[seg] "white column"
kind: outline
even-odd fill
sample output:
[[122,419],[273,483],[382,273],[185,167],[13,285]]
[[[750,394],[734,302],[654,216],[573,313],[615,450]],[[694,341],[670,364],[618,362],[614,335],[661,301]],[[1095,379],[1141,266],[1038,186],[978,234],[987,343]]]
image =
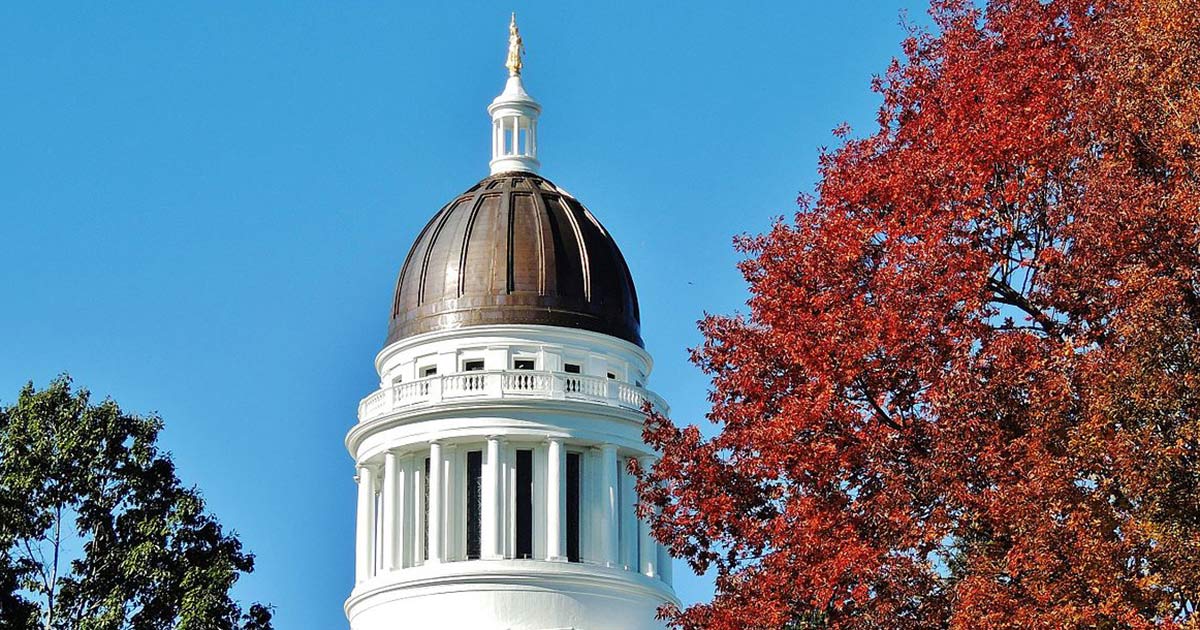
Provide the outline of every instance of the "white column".
[[672,564],[672,559],[666,546],[658,545],[658,559],[659,563],[658,568],[660,579],[669,586],[673,585]]
[[505,558],[516,558],[516,529],[515,525],[516,481],[516,470],[515,449],[514,445],[506,444],[502,450],[503,483],[500,494],[503,508],[500,512],[500,520],[503,544],[502,552]]
[[458,506],[459,484],[457,472],[457,464],[458,456],[456,444],[448,444],[444,447],[442,487],[444,496],[442,514],[444,524],[442,528],[443,553],[442,559],[446,561],[453,561],[458,559],[458,531],[457,526],[463,519],[459,512]]
[[429,522],[428,531],[428,550],[429,556],[426,563],[440,563],[443,558],[441,543],[443,523],[443,499],[442,480],[443,476],[441,444],[433,441],[430,445],[429,498],[428,515]]
[[396,557],[395,568],[400,569],[412,564],[412,537],[414,529],[412,499],[413,491],[411,487],[412,481],[412,459],[410,455],[397,459],[396,485],[397,491],[395,498],[395,553]]
[[356,566],[356,582],[361,583],[372,577],[374,565],[374,520],[375,481],[372,471],[365,465],[359,467],[356,479],[358,486],[356,543],[357,559]]
[[548,443],[536,445],[531,451],[532,476],[531,499],[532,553],[531,558],[543,559],[549,556],[547,541],[548,518],[547,505]]
[[[639,561],[638,571],[649,577],[655,577],[658,573],[658,545],[651,532],[649,519],[640,519],[638,523],[639,537]],[[653,465],[654,461],[652,457],[644,456],[639,459],[640,468],[644,471],[648,471]]]
[[397,462],[395,453],[389,451],[385,453],[382,495],[382,533],[380,538],[382,549],[382,567],[384,571],[391,571],[399,566],[396,552],[398,539],[397,534],[397,509],[399,505],[399,495]]
[[600,489],[601,481],[599,473],[601,466],[601,453],[599,448],[591,448],[581,456],[582,462],[580,515],[581,533],[581,555],[587,562],[598,563],[602,561],[601,519],[603,502]]
[[488,437],[483,470],[481,506],[481,559],[496,559],[500,557],[500,492],[501,488],[500,441],[499,437]]
[[639,562],[639,528],[636,513],[636,505],[637,501],[634,477],[628,472],[626,459],[618,458],[619,497],[620,539],[621,550],[619,563],[628,570],[637,571]]
[[565,486],[563,482],[565,475],[565,452],[562,438],[550,438],[547,454],[546,528],[547,556],[549,560],[566,560],[565,539],[565,521],[563,517],[565,505]]
[[512,149],[511,154],[516,155],[520,155],[519,144],[519,117],[515,116],[511,119],[513,124],[512,131]]
[[619,558],[619,517],[618,504],[619,480],[617,468],[617,446],[610,444],[604,444],[601,450],[601,494],[602,500],[601,511],[601,530],[600,534],[602,551],[601,560],[605,565],[610,567],[617,566]]

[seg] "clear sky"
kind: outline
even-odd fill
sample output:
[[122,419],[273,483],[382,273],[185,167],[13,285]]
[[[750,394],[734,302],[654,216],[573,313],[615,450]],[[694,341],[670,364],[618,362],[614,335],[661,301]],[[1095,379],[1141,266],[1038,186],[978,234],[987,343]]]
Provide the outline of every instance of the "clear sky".
[[[640,293],[645,342],[658,363],[649,384],[671,402],[677,421],[703,421],[707,381],[686,359],[703,311],[733,313],[746,299],[730,237],[767,228],[772,217],[792,213],[797,193],[813,189],[818,151],[841,121],[862,132],[872,127],[878,102],[868,83],[899,52],[901,10],[925,23],[922,1],[686,3],[448,3],[272,2],[0,4],[0,402],[11,403],[26,380],[42,385],[60,372],[133,411],[161,413],[167,423],[163,439],[185,481],[200,485],[210,507],[257,554],[258,570],[239,587],[239,596],[276,604],[278,628],[345,628],[342,604],[351,586],[355,491],[343,437],[355,419],[357,401],[375,387],[373,360],[384,339],[395,276],[418,230],[440,206],[487,174],[489,121],[484,108],[503,86],[508,11],[516,9],[527,49],[524,83],[544,107],[538,140],[543,173],[586,203],[620,243]],[[707,597],[712,584],[676,566],[677,590],[686,603]]]

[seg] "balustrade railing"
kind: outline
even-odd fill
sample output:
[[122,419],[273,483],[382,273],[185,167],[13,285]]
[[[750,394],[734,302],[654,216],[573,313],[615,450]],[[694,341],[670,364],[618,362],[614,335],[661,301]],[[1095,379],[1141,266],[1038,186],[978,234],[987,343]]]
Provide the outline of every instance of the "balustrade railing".
[[539,398],[580,400],[630,409],[641,410],[648,401],[656,408],[666,412],[666,405],[658,396],[641,387],[607,378],[568,373],[525,370],[500,370],[496,371],[475,371],[427,377],[404,383],[398,383],[375,392],[363,399],[359,406],[359,420],[364,421],[411,406],[465,398]]

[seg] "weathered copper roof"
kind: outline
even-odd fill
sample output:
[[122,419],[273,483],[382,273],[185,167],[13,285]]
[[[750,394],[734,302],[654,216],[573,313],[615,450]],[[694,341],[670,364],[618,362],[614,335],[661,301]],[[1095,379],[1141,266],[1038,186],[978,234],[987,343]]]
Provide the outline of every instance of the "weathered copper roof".
[[583,329],[611,335],[642,346],[637,298],[630,272],[613,238],[581,203],[546,179],[528,172],[511,172],[489,176],[443,207],[422,230],[402,267],[397,284],[387,343],[429,331],[489,324],[538,324]]

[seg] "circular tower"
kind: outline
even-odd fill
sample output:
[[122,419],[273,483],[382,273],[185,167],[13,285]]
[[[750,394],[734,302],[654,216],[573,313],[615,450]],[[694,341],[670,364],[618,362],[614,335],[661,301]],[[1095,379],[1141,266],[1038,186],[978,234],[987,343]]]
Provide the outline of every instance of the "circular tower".
[[655,456],[640,439],[644,403],[666,411],[665,403],[645,387],[653,364],[642,343],[636,292],[624,257],[607,231],[577,199],[537,173],[537,103],[526,93],[521,80],[522,43],[514,20],[510,26],[507,85],[487,109],[493,118],[491,174],[446,204],[422,229],[399,272],[386,345],[375,359],[381,387],[359,403],[358,421],[345,440],[357,468],[356,584],[345,606],[352,630],[444,629],[579,630],[660,629],[655,609],[674,599],[669,558],[636,515],[634,482],[626,467],[633,457],[647,464]]

